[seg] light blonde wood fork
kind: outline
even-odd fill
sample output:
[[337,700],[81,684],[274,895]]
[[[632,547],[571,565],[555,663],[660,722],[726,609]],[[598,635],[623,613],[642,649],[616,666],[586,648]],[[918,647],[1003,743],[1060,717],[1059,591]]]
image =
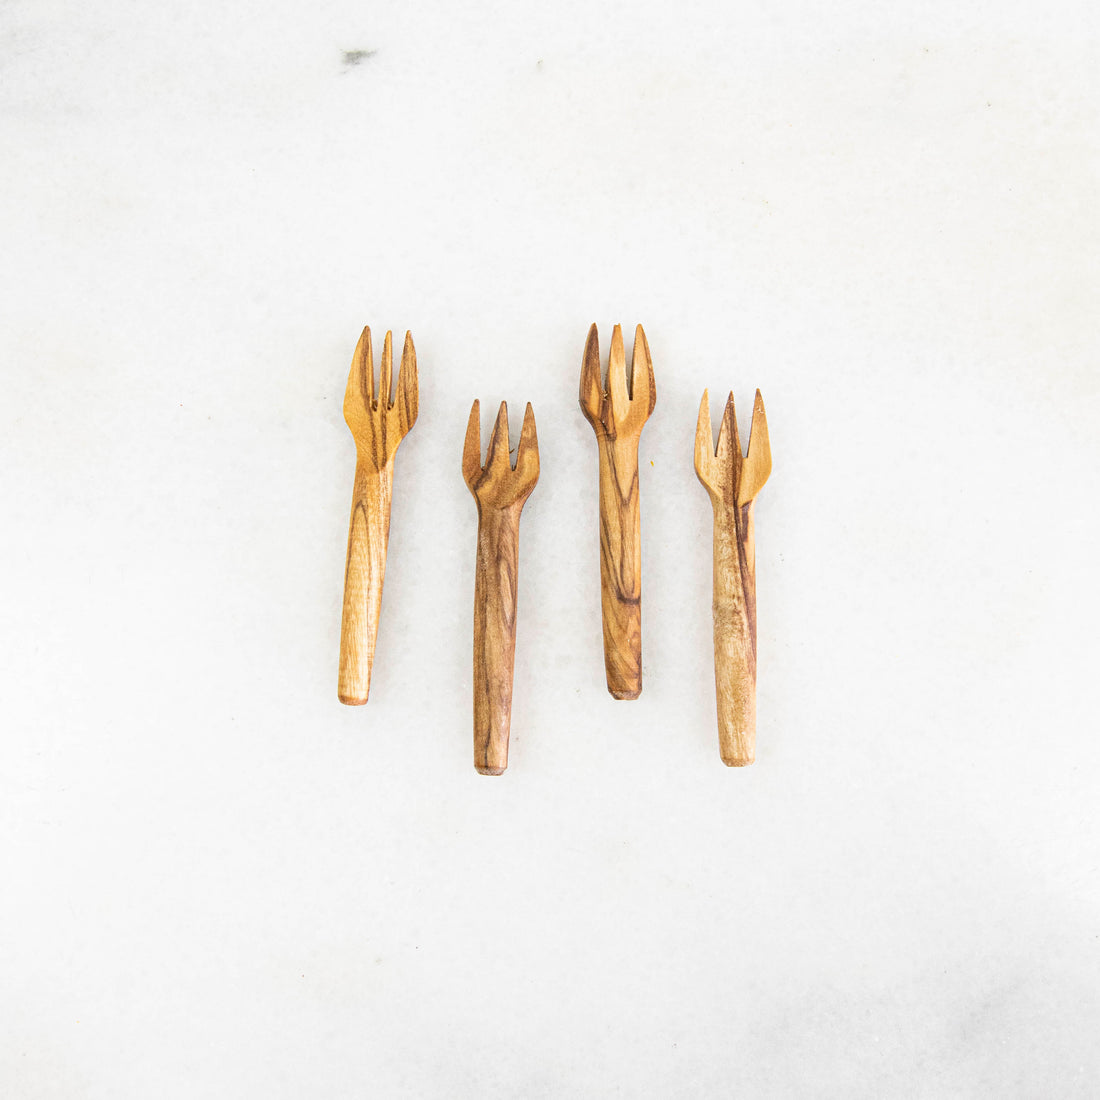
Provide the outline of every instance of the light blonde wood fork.
[[392,380],[392,332],[386,331],[378,387],[376,392],[370,329],[364,328],[354,354],[345,395],[344,414],[356,444],[357,456],[346,562],[341,637],[338,696],[342,703],[360,706],[368,701],[380,612],[389,532],[394,454],[418,416],[418,384],[415,350],[410,332],[406,334],[395,397],[391,398]]
[[708,394],[705,390],[700,406],[695,442],[695,469],[712,502],[714,517],[713,540],[713,616],[715,673],[720,755],[727,766],[747,766],[755,760],[756,726],[756,663],[757,641],[754,527],[753,512],[755,498],[770,474],[772,462],[763,401],[757,389],[747,455],[742,455],[732,392],[724,410],[716,447],[713,440]]

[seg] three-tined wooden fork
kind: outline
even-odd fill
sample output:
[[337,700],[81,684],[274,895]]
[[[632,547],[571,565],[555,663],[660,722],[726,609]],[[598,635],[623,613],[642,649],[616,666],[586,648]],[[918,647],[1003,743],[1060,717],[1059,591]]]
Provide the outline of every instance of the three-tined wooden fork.
[[713,621],[716,694],[721,759],[729,766],[745,766],[755,760],[757,643],[754,522],[753,513],[755,498],[771,473],[772,461],[767,424],[761,393],[757,389],[747,454],[742,454],[732,391],[723,412],[717,445],[713,441],[708,392],[704,391],[699,412],[695,442],[695,469],[712,502],[714,516],[713,539]]
[[418,417],[418,383],[415,350],[410,332],[406,334],[395,397],[392,393],[392,333],[386,331],[377,390],[375,384],[370,328],[365,326],[355,350],[344,401],[344,416],[356,443],[357,457],[345,572],[338,693],[340,701],[354,706],[367,703],[380,614],[390,520],[394,456],[400,443]]
[[473,402],[463,449],[462,467],[464,479],[477,503],[478,529],[474,610],[473,677],[474,758],[476,771],[485,775],[501,775],[507,767],[508,759],[516,629],[519,525],[522,508],[538,481],[540,466],[534,415],[531,405],[527,404],[513,468],[510,453],[507,405],[502,401],[490,436],[484,467],[481,462],[479,400]]
[[656,391],[649,347],[642,326],[637,325],[629,378],[627,373],[621,325],[614,325],[610,348],[606,387],[602,381],[597,325],[591,325],[583,354],[579,399],[581,408],[597,437],[599,460],[599,522],[603,636],[607,689],[615,699],[637,699],[642,689],[641,632],[641,559],[638,449],[641,430],[655,408]]

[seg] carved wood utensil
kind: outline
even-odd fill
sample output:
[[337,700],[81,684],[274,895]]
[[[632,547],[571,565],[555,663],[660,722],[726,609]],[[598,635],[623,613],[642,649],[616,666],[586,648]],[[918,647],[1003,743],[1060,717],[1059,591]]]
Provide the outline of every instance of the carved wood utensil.
[[462,460],[463,476],[478,505],[478,536],[475,585],[473,662],[474,764],[479,774],[500,775],[506,770],[508,759],[516,625],[519,525],[522,508],[539,479],[539,458],[535,422],[531,404],[527,403],[514,469],[511,464],[506,402],[502,402],[489,440],[485,466],[480,465],[480,403],[475,399],[469,418]]
[[742,455],[732,391],[725,406],[716,447],[713,440],[708,393],[704,391],[699,412],[695,442],[695,470],[710,496],[714,515],[713,540],[713,621],[716,695],[721,759],[727,766],[745,766],[754,762],[756,730],[756,662],[757,642],[754,527],[753,511],[755,498],[771,472],[772,462],[763,400],[757,389],[747,454]]
[[418,383],[415,350],[410,332],[406,333],[395,397],[391,399],[392,379],[392,333],[386,331],[378,386],[376,391],[370,328],[365,326],[355,350],[344,400],[344,416],[356,443],[357,457],[346,563],[342,621],[338,695],[342,704],[364,705],[368,700],[382,596],[390,519],[394,456],[399,444],[415,422],[418,414]]
[[597,326],[593,323],[586,339],[580,383],[580,406],[596,434],[599,457],[599,515],[603,637],[607,686],[615,699],[636,699],[642,691],[641,642],[641,562],[638,454],[640,432],[655,407],[656,392],[651,357],[642,325],[636,328],[630,376],[627,376],[621,325],[614,326],[609,356],[607,386],[602,383]]

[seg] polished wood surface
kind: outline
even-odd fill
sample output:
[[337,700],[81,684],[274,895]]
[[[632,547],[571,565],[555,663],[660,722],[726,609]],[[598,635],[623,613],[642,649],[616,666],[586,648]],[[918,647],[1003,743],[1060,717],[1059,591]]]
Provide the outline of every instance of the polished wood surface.
[[392,334],[386,332],[376,393],[370,328],[363,330],[354,354],[345,395],[344,416],[355,440],[357,455],[346,562],[341,633],[338,697],[343,704],[360,705],[368,701],[380,612],[389,532],[394,456],[399,445],[416,420],[418,412],[418,383],[415,351],[411,334],[406,335],[395,396],[391,396],[392,382]]
[[708,395],[705,390],[700,406],[695,442],[695,466],[699,479],[708,490],[713,508],[713,616],[715,675],[720,755],[728,766],[746,766],[755,760],[757,640],[753,501],[771,473],[771,454],[764,405],[758,389],[755,400],[747,455],[742,455],[732,392],[723,411],[717,445],[713,441]]
[[640,432],[655,407],[656,393],[650,352],[642,325],[636,327],[630,377],[627,373],[621,325],[614,326],[609,355],[607,386],[602,384],[597,325],[590,326],[583,357],[580,387],[580,406],[596,434],[599,463],[599,519],[602,615],[606,678],[609,692],[617,699],[636,699],[642,691],[641,634],[641,557],[638,454]]
[[539,458],[534,413],[527,403],[514,469],[511,465],[507,405],[502,402],[489,440],[485,465],[480,464],[480,402],[475,400],[469,417],[462,462],[464,478],[477,503],[478,529],[474,611],[473,679],[474,765],[480,774],[501,775],[507,767],[508,759],[516,629],[519,527],[522,509],[539,478]]

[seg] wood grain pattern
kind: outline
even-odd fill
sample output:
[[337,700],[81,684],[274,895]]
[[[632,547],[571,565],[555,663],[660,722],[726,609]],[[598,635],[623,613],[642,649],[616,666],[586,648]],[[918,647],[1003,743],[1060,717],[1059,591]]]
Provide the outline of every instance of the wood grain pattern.
[[406,335],[395,397],[391,401],[392,378],[392,333],[386,331],[378,385],[376,394],[370,328],[364,328],[354,354],[345,395],[344,414],[356,444],[357,456],[346,562],[341,635],[338,697],[343,704],[364,705],[368,700],[381,605],[390,520],[394,456],[398,446],[415,421],[418,413],[418,383],[415,351],[410,332]]
[[695,442],[695,469],[710,496],[714,514],[713,551],[713,616],[716,695],[721,759],[729,766],[746,766],[755,760],[756,722],[756,657],[757,643],[754,528],[753,510],[755,497],[771,472],[771,453],[762,397],[757,390],[747,455],[743,456],[738,435],[734,400],[731,392],[722,417],[717,446],[713,443],[708,394],[705,390],[700,407]]
[[636,699],[642,691],[641,638],[641,559],[638,452],[640,432],[655,407],[656,393],[651,357],[642,325],[637,325],[629,379],[627,375],[621,325],[614,326],[609,357],[607,387],[602,384],[597,325],[591,325],[584,350],[580,386],[580,406],[596,434],[599,459],[599,478],[601,594],[605,667],[608,690],[615,699]]
[[474,765],[480,774],[499,775],[507,769],[513,681],[517,599],[519,526],[522,509],[539,478],[539,460],[535,422],[531,404],[527,404],[514,469],[509,458],[510,449],[506,402],[501,404],[489,441],[485,466],[480,463],[480,405],[476,399],[470,412],[463,454],[463,476],[477,504],[478,532],[474,610],[473,679]]

